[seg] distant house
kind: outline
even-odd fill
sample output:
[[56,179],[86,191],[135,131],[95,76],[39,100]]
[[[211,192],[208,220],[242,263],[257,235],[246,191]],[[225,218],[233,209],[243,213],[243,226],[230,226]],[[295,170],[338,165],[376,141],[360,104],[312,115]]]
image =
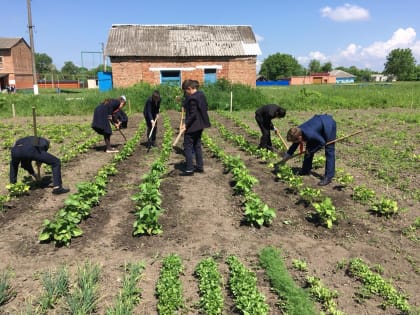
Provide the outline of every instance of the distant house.
[[13,85],[18,89],[33,88],[32,52],[30,47],[23,38],[8,38],[0,37],[0,86],[1,90]]
[[371,80],[374,82],[387,82],[391,81],[394,82],[396,81],[396,77],[391,75],[391,76],[386,75],[382,74],[372,74],[371,76]]
[[336,84],[351,84],[355,82],[356,76],[342,70],[333,70],[329,72],[330,76],[332,76],[336,77]]
[[335,79],[337,79],[333,76],[330,76],[329,73],[311,73],[310,75],[302,76],[293,76],[289,78],[290,85],[299,85],[318,84],[334,84],[336,83]]
[[113,87],[128,87],[140,82],[146,82],[153,85],[164,83],[179,85],[186,79],[194,79],[202,83],[211,83],[223,78],[230,82],[246,84],[252,86],[256,86],[256,56],[262,54],[251,26],[210,25],[112,25],[105,50],[105,55],[110,57],[112,68]]

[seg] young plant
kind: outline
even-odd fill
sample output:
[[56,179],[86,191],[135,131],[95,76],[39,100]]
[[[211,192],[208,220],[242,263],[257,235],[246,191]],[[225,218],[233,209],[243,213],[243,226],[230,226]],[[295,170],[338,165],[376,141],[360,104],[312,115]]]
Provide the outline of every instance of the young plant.
[[354,187],[352,197],[352,199],[363,204],[370,204],[375,197],[375,192],[372,190],[363,185],[358,186]]
[[334,222],[337,220],[336,215],[336,209],[332,203],[331,198],[327,197],[320,203],[314,203],[312,204],[316,211],[321,221],[325,224],[326,224],[327,228],[331,228]]
[[0,306],[7,303],[9,300],[13,298],[16,294],[12,289],[10,282],[11,272],[8,270],[3,270],[0,276]]
[[10,184],[6,185],[7,190],[9,191],[9,195],[13,197],[19,197],[27,194],[30,189],[30,186],[22,182],[18,182],[14,184]]
[[382,215],[388,218],[395,214],[399,212],[397,201],[383,197],[378,201],[373,203],[372,207],[371,205],[371,210],[379,215]]

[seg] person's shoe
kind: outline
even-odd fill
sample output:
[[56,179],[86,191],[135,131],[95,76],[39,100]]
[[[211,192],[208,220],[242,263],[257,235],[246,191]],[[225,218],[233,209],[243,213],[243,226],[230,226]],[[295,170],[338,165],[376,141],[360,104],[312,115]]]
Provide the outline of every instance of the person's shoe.
[[54,194],[62,194],[67,193],[71,190],[66,188],[60,187],[56,187],[58,188],[54,188],[52,192]]
[[202,168],[200,168],[194,167],[194,172],[200,173],[204,173],[204,169]]
[[182,176],[193,176],[194,175],[194,171],[184,171],[179,175]]
[[116,153],[120,151],[114,148],[110,148],[112,149],[108,149],[107,148],[106,153]]
[[331,183],[332,181],[332,179],[330,178],[323,178],[318,184],[318,186],[325,186]]
[[299,171],[298,171],[297,175],[302,176],[306,176],[310,175],[310,171],[301,170]]

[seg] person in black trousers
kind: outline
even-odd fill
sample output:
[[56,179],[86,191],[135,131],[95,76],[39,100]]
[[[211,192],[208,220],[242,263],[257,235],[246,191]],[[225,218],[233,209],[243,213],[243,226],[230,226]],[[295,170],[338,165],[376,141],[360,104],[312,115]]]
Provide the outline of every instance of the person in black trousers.
[[[186,115],[184,124],[181,128],[181,132],[184,132],[184,152],[186,159],[186,169],[181,175],[186,176],[190,176],[197,172],[201,173],[204,172],[202,152],[201,139],[203,129],[207,128],[211,126],[208,114],[208,106],[204,92],[198,90],[199,86],[199,82],[195,80],[185,80],[182,85],[185,94],[185,98],[183,105]],[[193,161],[195,155],[196,164],[194,168]]]
[[156,122],[159,117],[161,99],[159,91],[155,90],[151,96],[147,100],[144,107],[143,113],[147,126],[147,136],[148,138],[153,127],[153,131],[150,137],[149,142],[150,147],[155,145],[157,130]]
[[[123,108],[126,103],[126,96],[122,96],[117,99],[107,99],[97,106],[94,111],[93,120],[91,126],[97,133],[103,135],[106,146],[105,151],[108,153],[118,152],[118,150],[112,147],[110,139],[112,134],[112,129],[110,123],[112,123],[112,115],[119,110]],[[117,129],[120,127],[119,124],[115,124]]]
[[61,194],[69,192],[69,189],[63,188],[61,174],[61,160],[48,152],[50,142],[46,138],[31,136],[27,136],[16,141],[11,150],[10,172],[9,175],[11,184],[16,184],[19,165],[24,169],[36,180],[38,179],[35,173],[31,162],[34,161],[39,165],[43,163],[52,166],[53,184],[54,187],[52,192],[55,194]]
[[255,115],[255,119],[262,133],[260,141],[259,148],[264,148],[268,150],[273,151],[270,131],[272,130],[276,131],[271,119],[278,118],[283,118],[286,114],[286,110],[283,108],[275,104],[269,104],[263,106],[256,110]]

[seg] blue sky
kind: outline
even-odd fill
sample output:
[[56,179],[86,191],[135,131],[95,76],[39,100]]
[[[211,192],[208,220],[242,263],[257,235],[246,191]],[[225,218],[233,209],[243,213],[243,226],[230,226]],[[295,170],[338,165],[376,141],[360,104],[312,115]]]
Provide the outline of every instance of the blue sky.
[[[71,61],[78,66],[82,66],[82,52],[99,52],[106,43],[109,30],[113,24],[187,24],[230,25],[250,25],[254,30],[262,52],[257,58],[259,63],[270,55],[277,53],[290,54],[306,67],[311,59],[316,59],[323,63],[330,61],[334,67],[341,66],[349,67],[353,65],[362,69],[368,68],[377,71],[382,71],[388,54],[391,50],[399,48],[410,48],[419,65],[420,61],[420,26],[420,0],[362,0],[358,1],[312,0],[268,0],[264,1],[244,0],[210,0],[206,1],[140,0],[31,0],[31,7],[35,52],[49,55],[59,70],[66,61]],[[0,37],[22,37],[29,43],[27,0],[14,0],[2,3],[2,26],[0,30]],[[94,68],[103,62],[99,54],[83,54],[83,67]]]

